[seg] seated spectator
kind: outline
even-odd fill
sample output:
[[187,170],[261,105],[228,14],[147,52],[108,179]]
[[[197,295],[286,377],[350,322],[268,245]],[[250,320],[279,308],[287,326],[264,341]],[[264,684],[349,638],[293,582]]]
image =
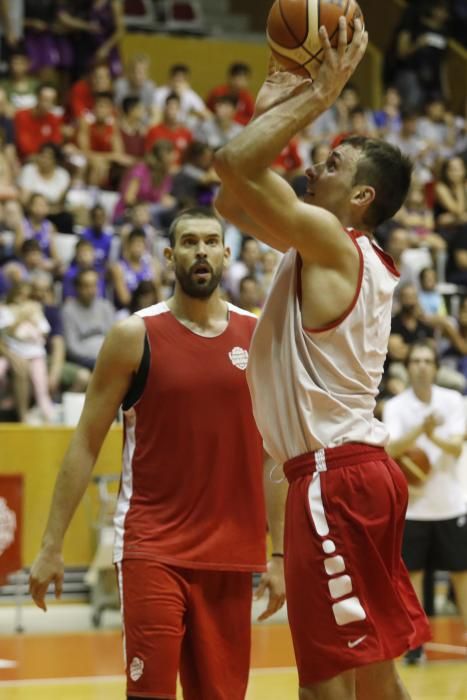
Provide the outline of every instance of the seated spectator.
[[38,241],[34,239],[27,239],[22,243],[18,258],[5,264],[3,268],[5,281],[8,288],[20,282],[30,282],[37,273],[46,271],[51,269],[50,259],[45,256]]
[[136,204],[144,202],[156,208],[156,212],[171,212],[176,205],[176,199],[172,196],[173,180],[173,175],[176,153],[172,142],[163,140],[157,142],[146,156],[144,162],[135,166],[128,171],[122,180],[120,187],[121,198],[117,205],[114,215],[116,219],[121,218],[124,214],[126,209],[132,207]]
[[259,275],[259,282],[261,286],[262,294],[261,300],[263,303],[268,293],[277,270],[280,260],[280,255],[276,250],[268,249],[263,252],[261,256],[261,271]]
[[65,210],[65,200],[70,184],[70,176],[67,170],[60,166],[61,158],[61,152],[59,147],[53,143],[44,143],[40,148],[34,160],[24,165],[21,170],[18,181],[21,192],[21,201],[25,204],[30,200],[33,193],[41,194],[47,200],[49,208],[48,218],[61,233],[73,233],[73,218],[69,212]]
[[39,303],[30,299],[30,283],[21,282],[10,290],[7,296],[6,304],[0,306],[0,326],[3,330],[3,339],[10,351],[27,362],[36,402],[42,417],[46,422],[52,422],[55,414],[53,404],[49,393],[45,346],[45,340],[50,328]]
[[235,98],[235,114],[234,118],[236,122],[242,125],[246,125],[251,119],[254,112],[255,100],[253,95],[249,89],[249,82],[251,74],[251,69],[248,64],[237,62],[230,65],[228,70],[226,83],[213,88],[207,97],[206,104],[211,111],[215,113],[215,106],[218,98],[229,94]]
[[102,93],[113,93],[113,86],[112,77],[108,66],[105,62],[94,65],[89,71],[85,78],[80,79],[72,85],[69,96],[69,108],[71,119],[76,120],[82,117],[88,112],[92,112],[95,105],[95,95]]
[[20,157],[25,160],[37,153],[43,144],[51,142],[58,144],[62,144],[62,118],[54,113],[57,101],[57,90],[53,85],[41,84],[37,91],[37,105],[32,108],[16,112],[14,120],[16,137],[16,143]]
[[419,120],[417,126],[417,132],[419,136],[428,146],[433,153],[433,160],[441,155],[449,155],[456,143],[456,126],[454,115],[447,110],[444,100],[438,96],[434,96],[426,103],[424,108],[425,114]]
[[136,97],[125,97],[122,103],[122,114],[119,120],[119,127],[124,151],[127,156],[131,156],[135,160],[140,160],[144,157],[147,132],[144,116],[144,104]]
[[20,240],[24,235],[23,228],[23,211],[19,202],[13,200],[9,200],[0,204],[0,267],[9,261],[16,258],[15,240]]
[[195,130],[195,138],[199,141],[206,143],[215,150],[223,146],[242,131],[243,127],[235,120],[236,101],[234,96],[226,94],[218,97],[214,105],[214,116],[201,122]]
[[129,235],[124,247],[121,259],[110,266],[109,271],[111,284],[114,292],[116,308],[128,307],[130,303],[132,294],[140,282],[147,280],[158,281],[156,267],[154,262],[150,255],[146,252],[146,237],[144,231],[140,229],[134,229]]
[[422,340],[430,340],[434,338],[434,333],[433,328],[421,320],[421,311],[416,287],[410,284],[407,284],[400,289],[400,310],[392,319],[390,336],[388,346],[388,358],[389,363],[396,362],[405,362],[409,352],[410,346],[417,341]]
[[37,103],[37,92],[39,85],[39,80],[31,75],[29,58],[23,49],[18,46],[11,53],[9,57],[9,71],[8,78],[1,83],[6,92],[8,100],[11,104],[13,108],[13,112],[23,110],[28,110],[34,108]]
[[0,130],[3,134],[2,151],[8,162],[12,171],[12,174],[16,174],[18,167],[17,155],[15,141],[15,135],[14,122],[12,116],[14,112],[12,105],[9,103],[6,91],[4,87],[0,87]]
[[399,282],[394,291],[393,306],[393,310],[398,308],[400,293],[403,287],[408,286],[418,287],[418,281],[417,276],[413,269],[406,261],[404,254],[410,247],[410,242],[409,235],[406,229],[397,225],[389,233],[388,238],[384,246],[385,251],[391,256],[400,275]]
[[136,313],[139,310],[147,308],[156,304],[161,300],[160,296],[160,292],[158,287],[153,280],[142,280],[132,293],[129,309],[130,314]]
[[383,98],[383,103],[381,109],[373,111],[373,120],[381,138],[391,133],[397,134],[401,128],[401,98],[397,89],[392,86],[388,86],[385,91]]
[[[0,388],[4,388],[11,375],[12,391],[14,398],[14,408],[17,419],[22,423],[26,420],[29,407],[29,371],[28,362],[11,350],[0,336]],[[0,304],[0,324],[2,314]]]
[[467,287],[467,224],[458,228],[452,239],[448,249],[448,257],[446,269],[446,280],[451,283]]
[[428,267],[421,270],[419,275],[420,285],[420,289],[418,297],[422,313],[426,317],[425,320],[435,317],[444,317],[447,313],[446,306],[442,295],[437,289],[437,274],[435,268]]
[[188,66],[183,64],[174,64],[169,71],[169,75],[168,84],[157,88],[154,95],[153,112],[153,118],[154,122],[160,121],[168,95],[174,93],[179,96],[181,109],[180,120],[183,124],[189,125],[197,122],[198,119],[202,119],[209,118],[210,113],[201,97],[191,88],[189,80],[190,76],[190,70]]
[[52,277],[46,273],[35,274],[31,282],[31,298],[41,304],[43,312],[50,326],[50,331],[47,337],[46,346],[48,365],[48,385],[50,394],[55,397],[63,391],[80,392],[85,392],[90,379],[90,370],[65,360],[66,353],[63,331],[62,309],[55,303]]
[[107,334],[115,320],[115,311],[110,301],[98,297],[98,274],[93,270],[81,270],[78,274],[75,281],[76,289],[76,298],[68,298],[63,307],[63,322],[65,343],[68,360],[90,370],[94,368],[97,356]]
[[0,202],[14,201],[19,199],[19,192],[15,182],[15,178],[12,165],[6,153],[5,134],[4,130],[0,126]]
[[435,186],[435,204],[434,208],[436,224],[441,235],[449,242],[458,231],[467,228],[467,182],[465,165],[462,159],[458,157],[452,157],[445,161],[442,166],[439,179]]
[[54,268],[58,272],[61,268],[61,262],[55,244],[56,228],[48,218],[49,210],[48,203],[43,195],[34,193],[31,197],[27,205],[26,210],[27,215],[23,222],[23,231],[18,230],[15,245],[18,251],[24,240],[33,239],[38,242],[42,252],[47,259],[50,260],[50,269]]
[[81,232],[81,239],[87,241],[93,246],[95,253],[95,257],[94,266],[97,271],[104,272],[108,263],[113,239],[113,231],[109,228],[105,229],[108,223],[106,210],[102,205],[98,204],[91,209],[90,216],[90,225]]
[[88,240],[82,238],[77,242],[73,259],[63,275],[62,284],[62,296],[64,300],[70,297],[76,296],[76,280],[79,273],[84,270],[92,270],[96,272],[98,276],[97,283],[97,296],[100,298],[105,298],[105,277],[103,268],[99,269],[96,263],[96,251],[92,243]]
[[114,109],[112,93],[100,93],[95,96],[95,103],[93,111],[87,113],[80,119],[77,136],[77,144],[89,162],[89,172],[88,179],[90,184],[98,187],[107,188],[111,187],[110,178],[110,169],[113,164],[125,166],[132,164],[132,157],[125,155],[121,134],[114,115]]
[[156,87],[154,81],[148,78],[149,64],[149,57],[144,54],[137,54],[129,60],[128,67],[125,75],[117,79],[115,83],[115,101],[118,106],[122,108],[125,98],[131,98],[135,99],[143,105],[146,124],[151,118],[154,99],[154,94]]
[[261,312],[262,293],[260,285],[255,277],[247,275],[240,280],[239,287],[238,303],[241,308],[259,316]]
[[417,247],[421,245],[426,246],[434,253],[446,250],[446,241],[435,230],[434,216],[433,211],[427,204],[424,188],[422,184],[418,179],[414,177],[411,184],[406,200],[400,210],[392,218],[408,231],[411,244]]
[[425,183],[431,181],[432,177],[431,170],[429,170],[425,164],[425,158],[430,150],[428,144],[421,139],[418,134],[418,116],[417,112],[405,110],[401,114],[401,130],[397,133],[392,133],[387,136],[387,141],[401,149],[403,154],[409,157],[414,163],[414,175],[420,182]]
[[226,270],[224,274],[224,285],[235,304],[239,300],[240,286],[240,280],[247,276],[258,279],[260,271],[260,262],[261,252],[259,243],[255,238],[249,237],[244,237],[242,241],[239,259],[232,263]]
[[120,227],[118,233],[123,247],[130,232],[135,228],[144,230],[145,235],[147,252],[162,259],[163,257],[163,250],[168,244],[168,238],[163,236],[162,232],[158,231],[152,223],[150,207],[147,202],[140,202],[127,209],[127,222]]
[[174,177],[172,194],[179,203],[180,208],[187,208],[193,206],[211,206],[220,181],[213,167],[213,150],[206,144],[194,140],[188,147],[185,152],[181,169]]
[[157,124],[151,127],[147,133],[145,145],[146,151],[150,151],[155,143],[161,140],[171,141],[174,144],[177,158],[177,162],[181,162],[184,153],[187,147],[193,140],[193,135],[190,129],[187,128],[183,122],[181,111],[181,104],[180,97],[175,93],[170,93],[167,97],[165,102],[161,121]]

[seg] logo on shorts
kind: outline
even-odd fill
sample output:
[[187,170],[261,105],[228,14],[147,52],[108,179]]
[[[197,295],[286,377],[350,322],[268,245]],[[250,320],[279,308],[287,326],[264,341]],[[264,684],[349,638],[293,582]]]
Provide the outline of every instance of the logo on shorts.
[[467,522],[467,516],[465,515],[461,516],[457,519],[457,526],[460,527],[460,528],[465,526]]
[[367,635],[365,635],[353,641],[348,641],[347,646],[351,649],[357,646],[361,643],[366,639]]
[[135,682],[139,680],[142,676],[144,671],[144,663],[139,657],[134,657],[131,663],[130,668],[130,676],[131,680]]
[[244,370],[247,368],[248,362],[248,351],[242,348],[238,347],[234,347],[229,353],[229,357],[233,365],[239,369]]

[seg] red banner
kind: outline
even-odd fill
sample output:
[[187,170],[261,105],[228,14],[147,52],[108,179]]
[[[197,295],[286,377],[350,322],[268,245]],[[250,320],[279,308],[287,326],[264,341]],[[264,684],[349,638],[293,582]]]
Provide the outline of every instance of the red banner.
[[5,582],[7,575],[22,569],[21,540],[23,487],[23,475],[0,475],[0,585]]

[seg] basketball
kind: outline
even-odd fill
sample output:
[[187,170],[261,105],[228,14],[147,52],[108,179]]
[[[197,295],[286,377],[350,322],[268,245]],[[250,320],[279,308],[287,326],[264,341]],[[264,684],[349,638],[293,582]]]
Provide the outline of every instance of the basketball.
[[400,457],[395,460],[403,472],[409,485],[416,486],[422,485],[426,480],[431,470],[431,465],[428,457],[422,449],[414,447],[405,451]]
[[319,35],[319,28],[325,25],[332,46],[336,48],[338,40],[338,24],[340,16],[346,16],[347,22],[348,42],[353,37],[355,19],[360,19],[363,23],[363,13],[355,0],[275,0],[268,17],[267,24],[267,38],[274,58],[283,68],[293,73],[307,77],[315,78],[323,61],[323,50],[321,46]]

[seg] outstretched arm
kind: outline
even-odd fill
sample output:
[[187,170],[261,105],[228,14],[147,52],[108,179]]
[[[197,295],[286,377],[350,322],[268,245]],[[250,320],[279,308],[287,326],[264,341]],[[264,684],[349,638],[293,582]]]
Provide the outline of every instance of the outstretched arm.
[[[245,128],[243,132],[216,153],[216,169],[223,183],[241,203],[246,214],[263,229],[262,240],[274,246],[274,239],[280,239],[286,248],[293,247],[298,249],[304,259],[324,264],[331,264],[343,247],[349,252],[352,245],[346,236],[342,236],[342,228],[334,215],[323,209],[302,203],[288,184],[270,169],[270,165],[295,134],[315,119],[333,103],[352,74],[363,56],[367,45],[367,36],[358,20],[352,43],[347,47],[347,31],[345,19],[341,19],[339,26],[339,43],[337,49],[332,49],[325,29],[319,30],[325,58],[316,81],[297,81],[291,91],[291,75],[284,72],[275,73],[267,79],[259,96],[266,101],[269,97],[273,106]],[[280,101],[278,94],[282,91],[287,91],[287,99]]]

